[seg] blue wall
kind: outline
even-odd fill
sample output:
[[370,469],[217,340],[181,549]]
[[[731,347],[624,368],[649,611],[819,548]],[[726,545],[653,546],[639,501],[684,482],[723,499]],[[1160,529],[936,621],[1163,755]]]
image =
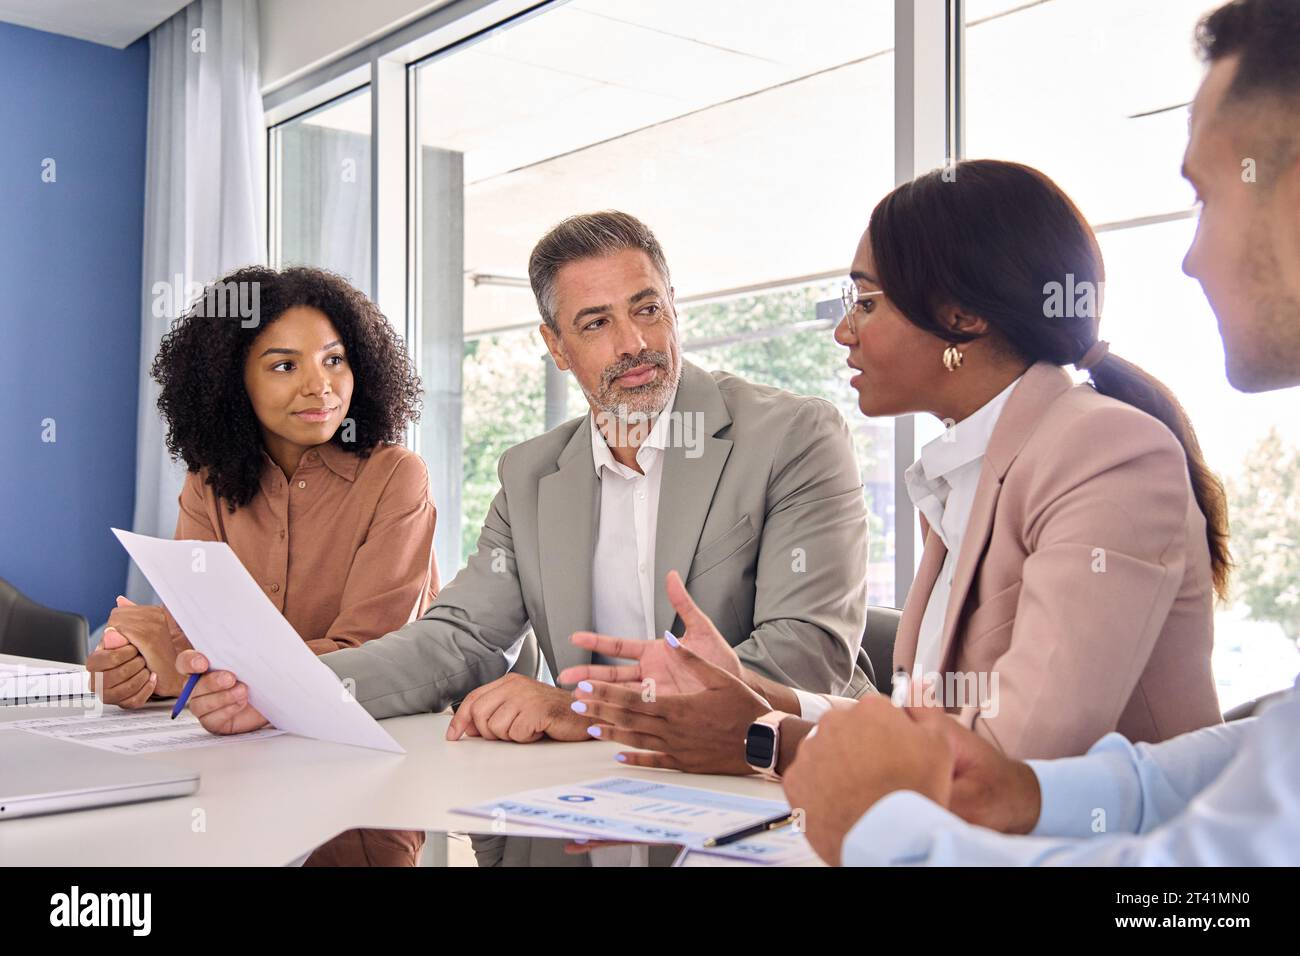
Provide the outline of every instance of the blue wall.
[[[132,522],[140,327],[148,53],[147,37],[123,51],[0,22],[0,575],[39,602],[86,615],[92,628],[102,622],[125,583],[127,556],[108,530],[110,525],[129,528]],[[47,157],[55,160],[56,182],[42,182],[42,164]],[[43,419],[54,419],[55,442],[42,441]]]

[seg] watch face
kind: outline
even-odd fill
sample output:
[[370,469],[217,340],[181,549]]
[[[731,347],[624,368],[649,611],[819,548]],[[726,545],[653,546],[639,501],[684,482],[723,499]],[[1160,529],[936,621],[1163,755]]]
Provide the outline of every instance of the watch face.
[[745,741],[746,759],[751,766],[762,769],[768,769],[773,766],[776,735],[775,728],[762,724],[752,724]]

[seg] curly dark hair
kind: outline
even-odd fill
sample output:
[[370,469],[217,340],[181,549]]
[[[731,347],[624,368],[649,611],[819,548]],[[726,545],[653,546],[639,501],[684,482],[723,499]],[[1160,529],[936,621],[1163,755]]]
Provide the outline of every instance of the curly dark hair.
[[[401,338],[372,301],[337,274],[316,268],[294,267],[278,270],[254,266],[235,270],[205,287],[203,296],[171,325],[152,364],[151,375],[161,388],[157,405],[167,424],[166,444],[173,458],[183,461],[192,474],[207,468],[206,481],[233,511],[249,502],[256,492],[263,467],[261,430],[244,385],[243,367],[252,341],[293,306],[308,306],[322,311],[338,330],[354,380],[349,414],[355,428],[345,446],[338,430],[330,441],[363,458],[384,442],[400,442],[407,424],[419,419],[422,386]],[[257,313],[230,308],[240,294],[246,306],[257,295]],[[256,324],[239,316],[257,316]]]

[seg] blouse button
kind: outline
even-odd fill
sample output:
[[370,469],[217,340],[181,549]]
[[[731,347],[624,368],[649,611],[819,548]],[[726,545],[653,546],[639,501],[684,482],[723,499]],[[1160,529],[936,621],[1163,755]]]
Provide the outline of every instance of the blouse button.
[[300,480],[298,483],[298,487],[303,490],[306,486],[305,480]]
[[280,587],[278,583],[274,584],[270,584],[269,588],[272,593],[276,593],[279,591]]

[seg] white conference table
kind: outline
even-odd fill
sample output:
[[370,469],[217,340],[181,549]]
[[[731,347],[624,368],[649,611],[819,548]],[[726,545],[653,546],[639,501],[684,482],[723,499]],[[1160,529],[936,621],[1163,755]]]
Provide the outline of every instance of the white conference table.
[[[631,768],[614,761],[620,745],[595,740],[579,743],[540,742],[524,745],[468,737],[450,744],[444,737],[450,713],[394,717],[381,723],[408,753],[397,755],[288,735],[134,757],[192,768],[201,774],[199,790],[192,796],[0,821],[0,866],[280,866],[294,862],[340,832],[359,827],[455,832],[489,832],[494,822],[451,812],[452,808],[485,802],[517,791],[612,776],[662,780],[669,772]],[[674,782],[743,795],[783,800],[779,786],[755,777],[673,774]],[[82,705],[0,707],[0,723],[81,711]],[[0,661],[59,667],[69,665],[2,655]],[[691,865],[728,862],[691,853]],[[527,830],[507,824],[495,832],[525,834]]]

